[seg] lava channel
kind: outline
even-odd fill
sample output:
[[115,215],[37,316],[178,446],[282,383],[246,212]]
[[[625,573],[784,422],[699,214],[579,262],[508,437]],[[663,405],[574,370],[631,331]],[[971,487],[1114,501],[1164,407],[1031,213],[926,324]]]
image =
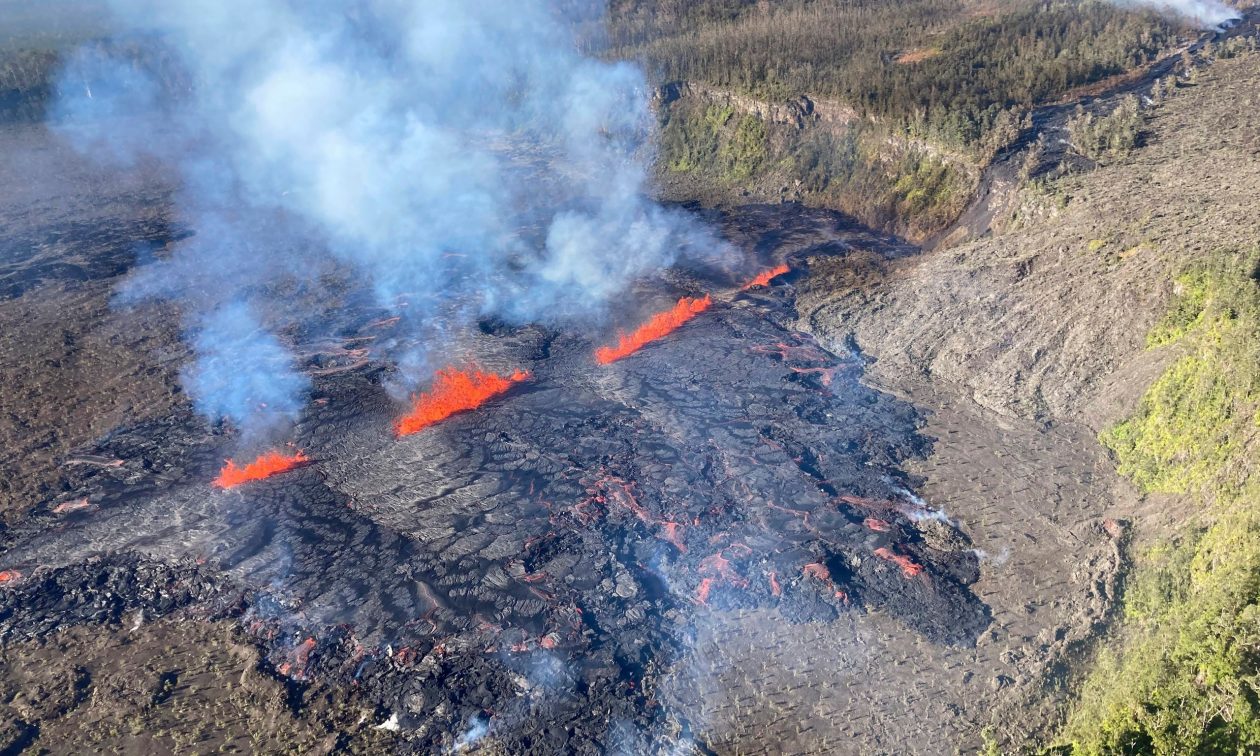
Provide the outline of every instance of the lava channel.
[[630,334],[622,334],[616,346],[601,346],[595,352],[596,361],[603,366],[632,354],[645,345],[669,334],[711,306],[711,298],[707,295],[701,298],[682,298],[671,309],[655,314],[643,325]]
[[412,434],[461,412],[474,409],[506,391],[515,384],[530,379],[530,373],[519,370],[506,377],[473,369],[463,371],[448,367],[437,371],[429,392],[421,394],[414,398],[411,412],[396,422],[395,429],[399,436]]
[[283,454],[277,451],[271,451],[263,454],[253,461],[243,467],[239,466],[231,459],[226,460],[226,464],[213,482],[215,486],[227,489],[252,481],[264,479],[296,468],[308,462],[308,458],[300,451],[290,455]]

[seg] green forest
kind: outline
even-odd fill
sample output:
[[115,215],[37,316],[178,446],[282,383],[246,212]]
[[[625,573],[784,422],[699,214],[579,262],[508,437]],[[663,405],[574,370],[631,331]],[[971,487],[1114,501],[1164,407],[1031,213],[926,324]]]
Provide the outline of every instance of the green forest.
[[1072,89],[1140,66],[1175,45],[1180,30],[1170,20],[1151,11],[1125,9],[1103,2],[1014,2],[988,13],[970,11],[967,3],[933,0],[893,3],[876,0],[799,0],[774,4],[725,0],[684,4],[662,0],[613,0],[608,43],[616,56],[642,61],[657,81],[696,80],[771,100],[802,94],[839,99],[908,133],[962,146],[977,146],[994,127],[1002,112],[1051,100]]

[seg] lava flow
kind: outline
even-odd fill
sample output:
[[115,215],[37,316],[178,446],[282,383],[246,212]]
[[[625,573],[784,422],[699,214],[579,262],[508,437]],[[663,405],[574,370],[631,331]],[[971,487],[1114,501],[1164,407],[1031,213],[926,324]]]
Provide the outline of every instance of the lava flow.
[[598,364],[605,365],[623,358],[635,352],[646,344],[664,337],[711,306],[711,298],[707,295],[701,298],[681,298],[675,306],[669,310],[655,314],[646,323],[630,334],[622,334],[617,345],[600,347],[596,351],[595,356]]
[[233,460],[229,459],[214,482],[215,486],[222,488],[231,488],[247,482],[264,479],[296,468],[310,461],[301,451],[290,455],[283,454],[277,451],[270,451],[260,456],[252,462],[240,468]]
[[771,280],[776,277],[790,271],[789,265],[781,264],[774,268],[764,271],[753,278],[740,289],[744,291],[761,286],[768,286]]
[[437,371],[430,391],[415,397],[411,412],[396,422],[395,429],[398,435],[403,436],[417,432],[428,426],[446,419],[457,413],[477,408],[489,400],[507,391],[513,385],[530,378],[529,372],[519,370],[506,377],[473,369],[464,372],[450,367]]
[[906,578],[913,578],[923,572],[924,567],[905,556],[897,554],[887,547],[881,547],[874,550],[875,555],[900,567]]

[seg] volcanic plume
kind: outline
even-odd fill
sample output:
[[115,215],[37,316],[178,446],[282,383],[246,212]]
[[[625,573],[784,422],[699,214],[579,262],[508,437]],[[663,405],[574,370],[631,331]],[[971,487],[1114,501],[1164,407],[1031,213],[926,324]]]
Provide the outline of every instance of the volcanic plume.
[[633,353],[648,343],[661,338],[667,335],[711,306],[711,298],[707,295],[702,298],[681,298],[675,306],[669,310],[655,314],[643,325],[630,334],[622,334],[616,346],[604,346],[597,349],[595,355],[597,362],[603,365],[619,360]]
[[790,271],[789,265],[781,264],[774,268],[761,272],[742,287],[740,291],[746,291],[753,288],[761,286],[768,286],[771,280],[776,277]]
[[519,370],[506,377],[484,372],[475,368],[464,371],[450,367],[437,371],[430,392],[420,394],[414,398],[412,411],[396,423],[395,430],[399,436],[411,434],[460,412],[477,408],[489,400],[507,391],[512,385],[526,380],[531,376],[528,372]]
[[[644,74],[633,64],[588,57],[583,32],[601,3],[537,1],[305,3],[288,0],[221,0],[212,4],[155,0],[110,0],[111,24],[123,38],[152,38],[162,69],[137,64],[119,45],[89,45],[68,60],[53,108],[53,128],[88,156],[128,164],[153,158],[181,179],[173,215],[191,232],[171,244],[170,254],[134,270],[121,285],[119,302],[178,299],[194,358],[180,376],[195,409],[213,421],[224,418],[258,439],[300,420],[316,372],[304,369],[286,334],[336,337],[330,304],[348,284],[381,307],[373,319],[401,316],[400,338],[375,343],[373,360],[408,361],[430,348],[422,322],[440,332],[472,325],[470,313],[518,322],[583,322],[628,288],[697,251],[718,257],[732,251],[691,214],[650,201],[648,157],[656,126]],[[295,287],[313,296],[284,296]],[[521,161],[536,150],[547,159]],[[158,122],[164,138],[151,138]]]
[[242,468],[229,458],[214,482],[215,486],[227,489],[252,481],[264,479],[297,468],[310,460],[300,451],[290,455],[283,454],[277,451],[268,451]]

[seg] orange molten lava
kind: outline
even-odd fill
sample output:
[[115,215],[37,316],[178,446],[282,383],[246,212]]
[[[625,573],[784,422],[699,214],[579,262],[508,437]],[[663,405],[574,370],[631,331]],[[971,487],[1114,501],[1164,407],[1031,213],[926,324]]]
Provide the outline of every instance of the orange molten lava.
[[841,600],[847,604],[849,600],[846,592],[835,584],[829,570],[826,565],[820,562],[805,564],[802,568],[803,574],[818,580],[832,590],[834,598]]
[[15,581],[21,578],[22,574],[21,572],[13,570],[7,570],[3,571],[0,571],[0,584]]
[[289,456],[274,450],[260,456],[252,462],[242,467],[237,466],[233,460],[229,459],[213,483],[220,488],[231,488],[247,482],[264,479],[293,469],[309,461],[307,457],[299,451]]
[[62,514],[87,508],[91,506],[89,499],[85,498],[75,500],[61,503],[55,506],[52,511],[56,514]]
[[703,578],[698,586],[695,599],[697,604],[707,604],[710,593],[714,582],[714,578]]
[[415,433],[428,426],[446,419],[460,412],[477,408],[496,396],[505,392],[513,385],[531,378],[528,372],[519,370],[507,377],[474,369],[463,371],[448,367],[436,372],[430,392],[414,397],[412,411],[397,422],[394,428],[399,436]]
[[664,337],[711,306],[711,298],[707,295],[702,298],[681,298],[675,306],[669,310],[654,315],[646,323],[630,334],[622,334],[617,345],[612,347],[605,346],[597,349],[595,354],[598,364],[605,365],[628,356],[650,342]]
[[802,572],[807,575],[819,580],[830,584],[832,581],[829,570],[826,566],[821,563],[810,563],[802,566]]
[[304,677],[306,667],[311,653],[317,645],[315,638],[309,637],[290,653],[290,661],[283,662],[276,668],[281,675],[289,676],[291,672],[298,678]]
[[734,567],[732,563],[720,551],[702,560],[698,567],[698,572],[702,575],[711,575],[702,579],[697,589],[695,600],[700,604],[707,604],[711,589],[720,581],[728,583],[738,588],[744,589],[748,587],[748,583]]
[[682,527],[679,523],[671,521],[663,521],[660,523],[662,530],[661,537],[665,540],[672,544],[683,554],[687,553],[687,548],[681,533]]
[[790,271],[790,267],[785,264],[780,264],[774,268],[764,271],[753,278],[740,289],[744,291],[761,286],[768,286],[771,280],[776,277]]
[[898,565],[906,578],[912,578],[923,572],[924,567],[916,563],[908,557],[896,554],[887,547],[881,547],[874,550],[875,555]]

